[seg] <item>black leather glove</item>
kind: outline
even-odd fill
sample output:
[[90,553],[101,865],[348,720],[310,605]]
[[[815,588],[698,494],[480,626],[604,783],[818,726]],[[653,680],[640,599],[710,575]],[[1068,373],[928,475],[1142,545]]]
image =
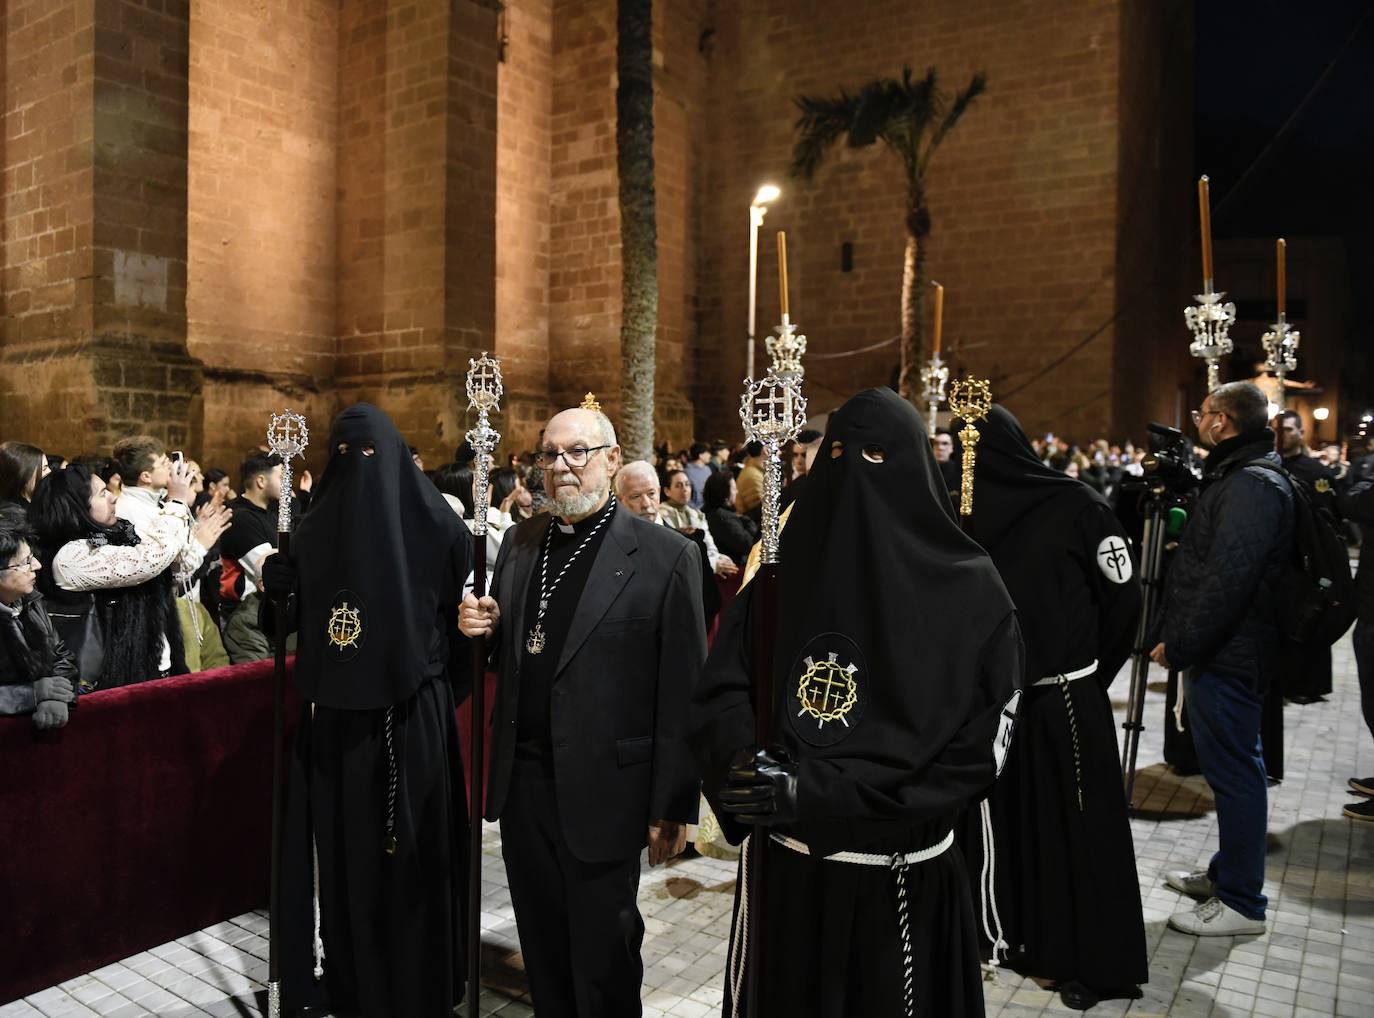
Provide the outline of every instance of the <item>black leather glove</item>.
[[740,822],[766,825],[794,823],[797,819],[798,765],[780,746],[767,748],[751,746],[738,750],[731,759],[726,782],[720,793],[720,801],[725,812]]
[[53,701],[68,703],[75,699],[75,694],[71,681],[65,677],[53,675],[41,678],[33,683],[36,702]]
[[291,596],[295,589],[297,576],[295,561],[287,555],[277,552],[266,557],[262,565],[261,574],[264,590],[264,596],[274,604],[284,602]]

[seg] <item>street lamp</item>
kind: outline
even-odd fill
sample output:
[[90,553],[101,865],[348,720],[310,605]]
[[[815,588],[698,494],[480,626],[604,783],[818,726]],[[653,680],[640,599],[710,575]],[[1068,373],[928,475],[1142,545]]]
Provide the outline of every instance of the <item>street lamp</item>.
[[757,286],[758,232],[763,223],[767,204],[777,199],[781,193],[779,188],[770,184],[765,184],[759,188],[750,207],[749,283],[748,316],[747,365],[746,378],[754,379],[754,363]]

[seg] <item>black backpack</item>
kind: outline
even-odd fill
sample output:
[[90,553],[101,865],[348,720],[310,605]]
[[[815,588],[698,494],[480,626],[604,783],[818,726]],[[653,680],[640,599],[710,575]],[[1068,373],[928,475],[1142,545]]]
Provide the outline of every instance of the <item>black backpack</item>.
[[1345,634],[1355,620],[1357,610],[1355,586],[1346,545],[1330,512],[1314,505],[1304,484],[1295,481],[1286,469],[1266,459],[1256,459],[1245,465],[1262,467],[1286,477],[1293,496],[1295,545],[1293,560],[1287,569],[1283,585],[1280,628],[1285,638],[1299,645],[1314,647],[1329,647]]

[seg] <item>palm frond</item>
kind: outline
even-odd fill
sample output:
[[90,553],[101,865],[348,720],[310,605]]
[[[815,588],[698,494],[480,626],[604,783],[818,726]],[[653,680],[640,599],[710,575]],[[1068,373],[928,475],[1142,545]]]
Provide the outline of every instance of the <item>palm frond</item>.
[[809,181],[823,161],[826,154],[835,143],[850,130],[858,109],[859,98],[843,91],[836,97],[802,96],[795,100],[801,114],[794,127],[796,137],[790,174]]
[[923,175],[933,153],[967,110],[974,100],[986,90],[987,76],[985,70],[975,73],[968,86],[956,96],[944,113],[940,123],[935,129],[925,150],[921,155],[917,168],[919,174]]

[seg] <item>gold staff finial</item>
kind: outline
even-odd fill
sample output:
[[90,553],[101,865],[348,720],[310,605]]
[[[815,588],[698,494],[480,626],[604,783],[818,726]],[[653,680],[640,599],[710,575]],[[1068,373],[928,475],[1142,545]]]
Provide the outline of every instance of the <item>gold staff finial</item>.
[[601,412],[602,408],[592,392],[587,392],[580,406],[580,408],[597,412]]
[[992,400],[989,380],[966,378],[955,382],[950,386],[949,405],[952,413],[966,423],[959,435],[963,446],[960,509],[960,516],[967,518],[972,514],[976,448],[980,435],[975,425],[977,421],[985,419],[991,408]]

